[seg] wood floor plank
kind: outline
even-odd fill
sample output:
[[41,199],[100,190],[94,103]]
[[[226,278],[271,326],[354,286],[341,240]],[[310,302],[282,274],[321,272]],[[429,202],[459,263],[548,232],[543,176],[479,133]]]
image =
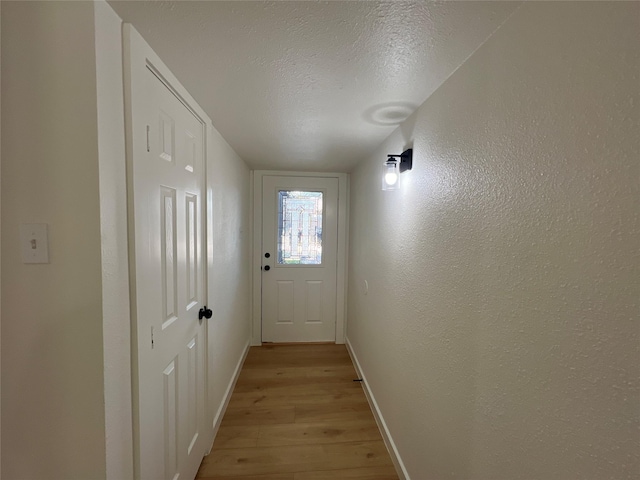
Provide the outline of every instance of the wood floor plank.
[[357,403],[361,403],[362,392],[357,389],[340,387],[332,390],[324,390],[318,387],[312,391],[300,392],[294,388],[287,389],[283,389],[279,391],[271,390],[267,390],[234,394],[229,404],[235,408],[246,407],[259,407],[263,408],[281,406],[320,405],[326,404],[343,405],[349,405]]
[[360,420],[343,422],[329,422],[309,424],[299,423],[284,425],[265,425],[261,427],[258,436],[256,446],[314,445],[327,444],[344,442],[373,441],[382,440],[377,426],[373,419]]
[[351,393],[354,392],[361,393],[361,386],[351,380],[334,379],[333,381],[317,381],[314,379],[289,379],[285,381],[267,381],[257,382],[253,384],[241,383],[234,391],[234,395],[240,395],[250,393],[256,393],[276,395],[289,395],[294,394],[298,395],[333,394],[339,394],[345,392]]
[[258,440],[260,433],[260,425],[249,425],[235,426],[226,424],[221,426],[216,436],[213,447],[214,449],[227,448],[241,448],[254,447],[258,446]]
[[276,364],[281,367],[286,366],[309,366],[314,367],[320,365],[333,365],[344,364],[351,361],[348,354],[342,345],[307,345],[295,346],[270,346],[256,347],[264,350],[258,351],[250,351],[245,361],[243,368],[251,369],[256,368],[263,369]]
[[387,451],[382,442],[355,442],[323,445],[293,445],[281,447],[262,447],[239,449],[241,448],[213,450],[211,454],[204,459],[201,468],[201,475],[205,477],[215,475],[248,475],[303,472],[366,467],[389,466],[391,462]]
[[375,467],[367,467],[352,469],[327,470],[312,472],[299,472],[294,474],[294,480],[397,480],[398,476],[393,466],[377,466]]
[[325,404],[299,405],[295,407],[295,423],[301,423],[327,422],[356,420],[363,419],[373,419],[369,406],[364,396],[360,400],[349,404],[336,405],[331,403]]
[[280,424],[293,423],[295,420],[295,407],[288,405],[273,405],[269,408],[256,407],[255,405],[234,406],[231,402],[226,411],[220,428],[228,426],[256,425],[271,424]]
[[320,368],[298,367],[285,367],[274,369],[255,369],[244,371],[242,375],[238,378],[235,391],[241,392],[251,388],[287,385],[291,385],[293,381],[297,384],[329,383],[329,384],[353,382],[356,377],[356,373],[353,367],[341,365],[331,365]]
[[261,379],[265,377],[280,378],[322,377],[326,376],[333,377],[344,375],[349,376],[356,373],[353,366],[342,363],[328,365],[320,365],[316,368],[305,366],[270,366],[267,368],[256,368],[258,367],[243,369],[239,377],[238,381],[256,379]]
[[221,424],[211,453],[203,460],[197,480],[330,480],[334,479],[357,480],[394,480],[398,478],[360,384],[353,381],[356,374],[346,349],[343,345],[271,345],[250,348]]
[[200,476],[196,477],[200,480],[230,480],[231,477],[234,480],[295,480],[295,474],[291,473],[285,474],[274,474],[260,475],[238,476],[229,477],[228,475],[218,476],[219,475],[214,476],[202,477]]

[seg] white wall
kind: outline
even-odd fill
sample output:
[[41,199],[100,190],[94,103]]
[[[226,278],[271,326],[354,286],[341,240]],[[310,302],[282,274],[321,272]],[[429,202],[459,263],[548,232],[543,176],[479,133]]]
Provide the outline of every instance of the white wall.
[[250,342],[250,218],[249,169],[214,128],[209,137],[212,149],[208,158],[208,184],[207,193],[208,215],[208,294],[209,306],[213,311],[213,317],[208,322],[209,354],[208,358],[209,378],[209,402],[211,421],[220,420],[215,418],[225,400],[224,396],[229,386],[236,368]]
[[[640,54],[640,3],[527,2],[370,157],[351,174],[351,234],[348,337],[411,479],[636,479],[640,469],[639,420],[639,282]],[[415,168],[402,175],[403,191],[381,192],[380,168],[387,153],[398,153],[413,143]],[[368,296],[362,286],[369,281]]]
[[[92,2],[3,2],[2,9],[2,203],[2,469],[5,479],[97,479],[105,477],[105,444],[100,227],[94,28],[94,10]],[[48,223],[50,264],[26,265],[21,262],[18,235],[20,223]]]

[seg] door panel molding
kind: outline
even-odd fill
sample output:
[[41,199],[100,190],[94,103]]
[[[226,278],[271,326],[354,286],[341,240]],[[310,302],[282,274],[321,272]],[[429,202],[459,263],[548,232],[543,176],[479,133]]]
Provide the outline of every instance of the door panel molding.
[[[212,414],[208,406],[208,324],[192,329],[182,322],[174,321],[181,315],[193,322],[193,308],[207,303],[206,172],[205,168],[211,121],[166,66],[131,25],[124,23],[123,32],[128,208],[132,335],[133,428],[134,436],[134,478],[170,478],[183,469],[197,468],[213,439]],[[163,401],[142,405],[139,399],[150,385],[155,389],[159,384],[140,376],[166,359],[160,380],[164,385],[159,393]],[[141,434],[142,427],[158,421],[164,424],[163,435]],[[161,300],[157,306],[147,301],[156,286]],[[159,89],[166,100],[156,105],[152,92]],[[178,345],[180,354],[170,359],[169,336],[172,345]],[[158,457],[152,452],[161,452],[165,462],[148,462]],[[143,169],[153,167],[154,176],[143,175]],[[158,276],[150,281],[140,281],[150,276],[157,270]],[[184,246],[176,250],[177,239],[182,239]],[[160,239],[149,233],[158,231]],[[174,179],[179,190],[172,187]],[[180,423],[176,422],[180,411]]]
[[251,178],[252,184],[252,220],[253,230],[252,259],[251,263],[252,273],[252,345],[257,346],[262,345],[262,321],[261,317],[262,295],[262,222],[263,194],[263,176],[314,177],[338,178],[338,225],[336,299],[336,344],[345,344],[347,292],[346,293],[347,277],[348,212],[349,204],[349,176],[345,173],[306,172],[256,170],[252,172]]

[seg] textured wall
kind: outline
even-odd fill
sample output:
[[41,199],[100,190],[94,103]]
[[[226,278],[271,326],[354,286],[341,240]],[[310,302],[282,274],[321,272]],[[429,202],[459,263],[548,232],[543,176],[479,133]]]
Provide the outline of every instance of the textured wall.
[[[639,378],[639,183],[640,3],[528,2],[524,5],[369,158],[351,176],[351,234],[348,336],[411,479],[635,479],[640,469]],[[380,191],[381,165],[387,153],[398,153],[413,143],[415,169],[403,175],[403,190],[391,192]]]
[[[2,9],[2,291],[2,473],[4,479],[97,479],[105,477],[105,435],[102,330],[102,304],[98,154],[94,25],[94,8],[91,2],[3,2]],[[50,264],[26,265],[21,262],[18,231],[21,223],[49,223]]]

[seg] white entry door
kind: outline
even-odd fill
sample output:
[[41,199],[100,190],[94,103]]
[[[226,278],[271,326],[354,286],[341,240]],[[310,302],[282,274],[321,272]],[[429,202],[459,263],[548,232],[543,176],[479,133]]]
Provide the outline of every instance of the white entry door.
[[134,335],[134,432],[136,455],[136,478],[147,480],[193,480],[208,446],[205,415],[206,320],[199,320],[199,310],[204,307],[205,289],[204,280],[203,221],[204,163],[206,123],[195,114],[183,95],[177,96],[182,88],[136,32],[129,27],[124,43],[129,42],[128,60],[129,148],[129,207],[131,239]]
[[336,341],[336,291],[338,220],[338,178],[324,177],[270,176],[263,176],[262,262],[262,342],[311,342]]

